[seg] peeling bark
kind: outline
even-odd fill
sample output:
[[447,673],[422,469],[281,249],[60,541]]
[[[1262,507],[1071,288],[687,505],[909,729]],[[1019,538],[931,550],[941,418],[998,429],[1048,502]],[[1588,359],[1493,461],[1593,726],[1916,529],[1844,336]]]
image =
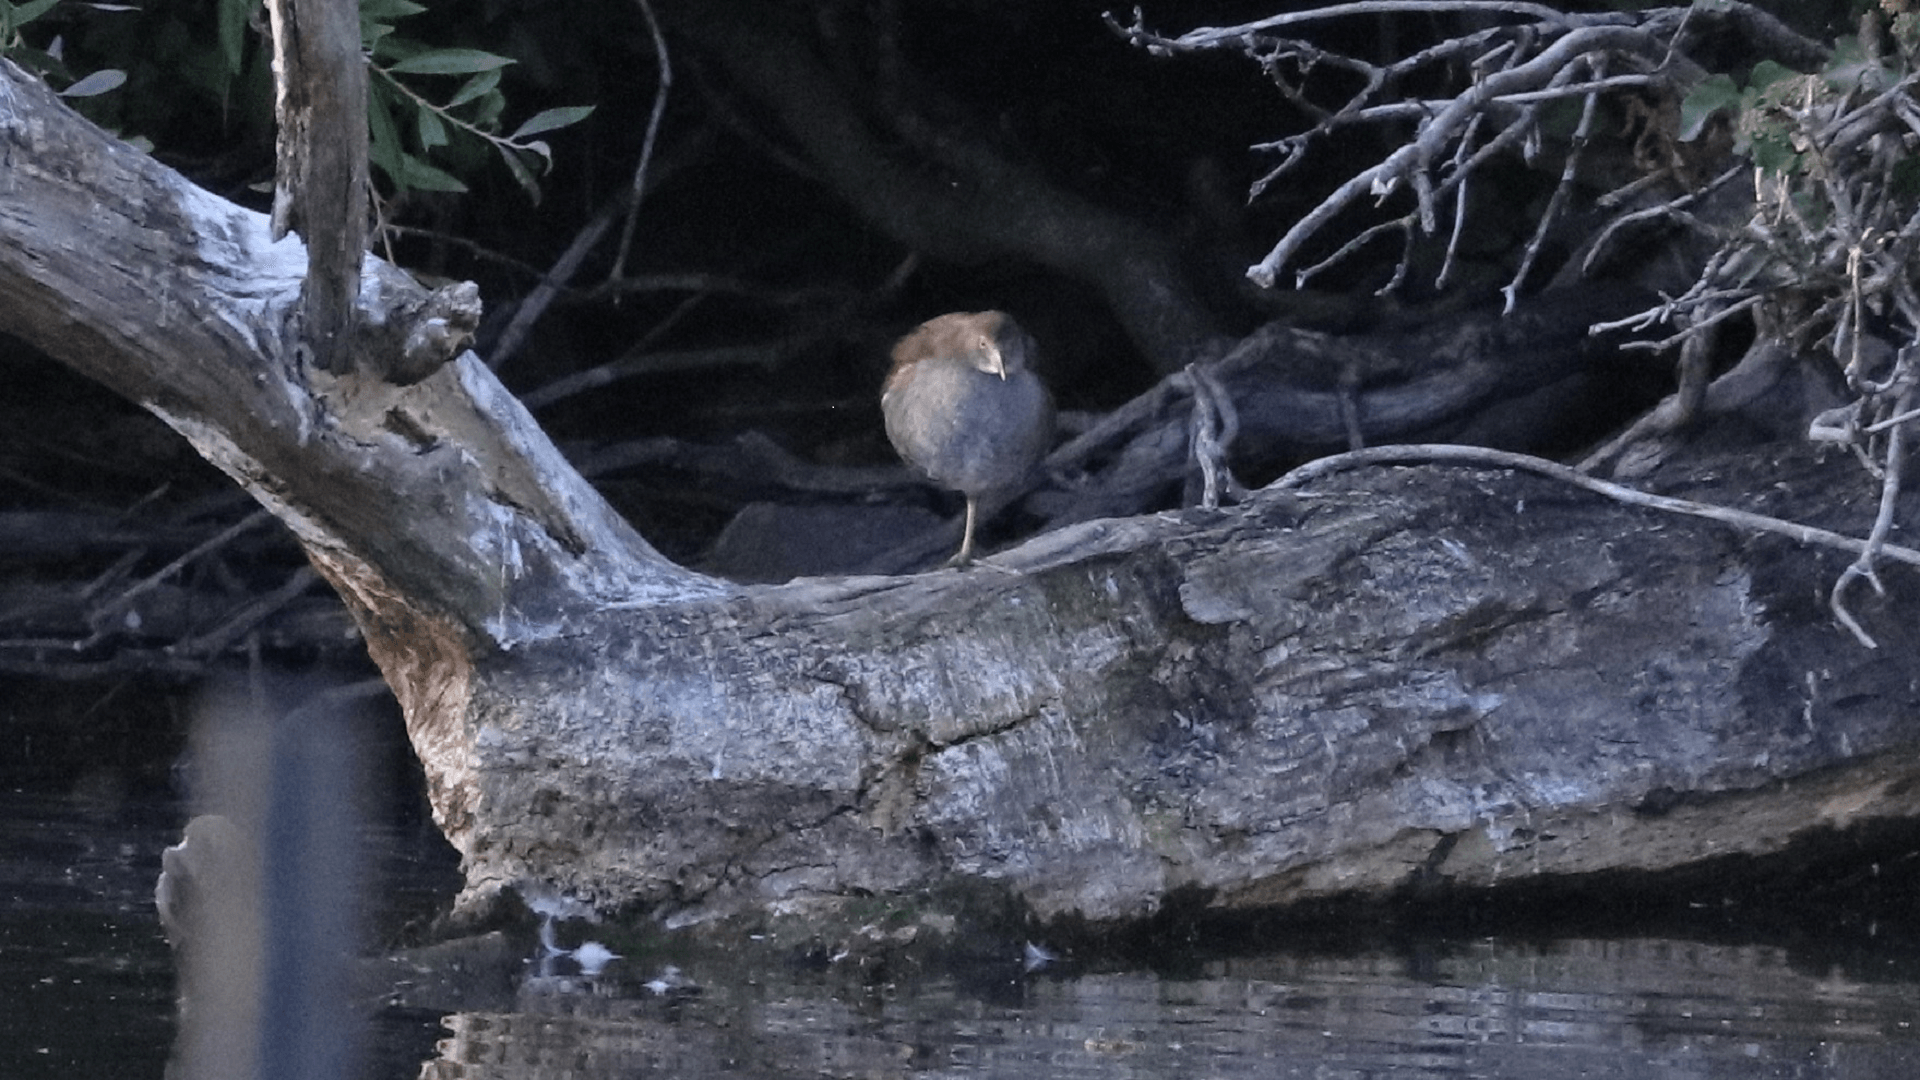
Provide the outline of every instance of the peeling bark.
[[368,206],[367,79],[357,4],[339,0],[272,0],[267,4],[274,48],[275,110],[279,128],[272,233],[276,241],[297,230],[308,247],[309,265],[301,302],[301,338],[319,369],[341,375],[350,370],[360,270],[366,247]]
[[[505,703],[486,711],[475,802],[496,822],[468,854],[473,889],[534,878],[599,902],[659,905],[686,919],[984,879],[1008,890],[1041,916],[1123,920],[1151,914],[1172,895],[1231,910],[1440,884],[1491,885],[1542,875],[1672,867],[1715,855],[1776,851],[1797,835],[1920,810],[1903,664],[1858,649],[1803,597],[1835,560],[1604,502],[1501,472],[1400,469],[1299,498],[1268,492],[1245,510],[1094,523],[1045,536],[987,570],[862,582],[801,584],[588,624],[598,650],[535,648],[495,690],[542,706],[537,717]],[[1917,599],[1908,582],[1873,625],[1905,636],[1898,608]]]

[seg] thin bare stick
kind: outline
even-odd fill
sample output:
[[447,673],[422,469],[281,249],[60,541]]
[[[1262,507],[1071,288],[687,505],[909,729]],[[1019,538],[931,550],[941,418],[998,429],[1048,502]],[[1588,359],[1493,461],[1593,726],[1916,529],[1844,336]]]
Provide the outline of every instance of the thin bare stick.
[[1668,80],[1656,75],[1636,74],[1605,77],[1586,82],[1500,95],[1494,101],[1510,104],[1534,104],[1568,98],[1601,93],[1611,90],[1665,85]]
[[647,172],[650,165],[672,82],[671,64],[663,35],[649,0],[636,0],[645,18],[655,47],[658,69],[658,81],[656,93],[629,195],[627,216],[623,226],[617,255],[608,277],[609,282],[623,277],[645,188]]
[[488,248],[470,239],[439,230],[399,224],[386,224],[381,226],[381,232],[391,237],[411,237],[424,240],[437,245],[459,248],[476,260],[502,266],[537,280],[546,275],[539,267]]
[[162,652],[175,656],[212,658],[223,652],[242,635],[250,633],[261,623],[308,590],[320,580],[317,572],[309,566],[301,566],[288,576],[281,585],[240,605],[220,624],[202,633],[165,647]]
[[1440,269],[1436,275],[1435,287],[1444,290],[1451,282],[1455,271],[1460,243],[1464,235],[1469,209],[1469,178],[1459,171],[1460,162],[1470,153],[1475,126],[1471,124],[1463,136],[1456,155],[1455,171],[1462,176],[1454,194],[1453,220]]
[[[1637,222],[1657,217],[1673,218],[1692,225],[1695,220],[1684,210],[1738,177],[1751,175],[1752,167],[1743,161],[1727,169],[1703,186],[1658,205],[1622,214],[1608,223],[1593,243],[1582,265],[1582,276],[1590,275],[1598,264],[1600,255],[1612,242],[1614,237],[1626,227]],[[1614,205],[1631,196],[1639,183],[1664,178],[1664,174],[1654,174],[1601,197],[1600,205]]]
[[573,278],[583,261],[604,235],[628,196],[624,193],[618,198],[608,203],[577,233],[571,244],[542,279],[519,305],[487,357],[488,365],[498,371],[516,354],[534,325]]
[[1198,28],[1163,44],[1173,48],[1202,49],[1238,43],[1249,35],[1281,27],[1355,16],[1421,13],[1471,13],[1524,15],[1559,27],[1571,21],[1569,16],[1546,5],[1515,0],[1356,0],[1306,11],[1281,14],[1238,26],[1219,28]]
[[1616,50],[1629,52],[1644,51],[1656,44],[1644,28],[1602,24],[1573,30],[1524,63],[1490,74],[1447,104],[1412,140],[1393,151],[1385,159],[1351,177],[1292,226],[1264,259],[1246,272],[1249,278],[1263,287],[1271,287],[1280,270],[1314,234],[1330,223],[1339,213],[1364,196],[1390,192],[1431,161],[1441,157],[1446,147],[1489,102],[1503,95],[1554,83],[1576,59],[1589,53]]
[[1875,434],[1920,418],[1920,409],[1904,409],[1890,417],[1867,426],[1861,429],[1864,434]]
[[95,617],[96,624],[101,621],[100,617],[112,615],[129,607],[135,599],[156,587],[186,566],[224,545],[243,533],[272,519],[270,512],[263,509],[256,511],[181,555],[153,574],[123,592],[100,608]]
[[[1453,463],[1525,470],[1631,505],[1703,518],[1745,530],[1783,536],[1803,544],[1827,547],[1858,555],[1869,549],[1869,542],[1822,529],[1747,511],[1650,493],[1590,476],[1564,465],[1528,455],[1479,447],[1438,444],[1409,444],[1371,448],[1318,459],[1292,471],[1271,485],[1282,490],[1298,490],[1333,473],[1391,463]],[[1875,550],[1890,559],[1920,568],[1920,550],[1892,544],[1882,544]]]
[[[1521,290],[1550,232],[1552,226],[1564,208],[1574,185],[1590,136],[1599,101],[1599,94],[1590,94],[1585,97],[1580,119],[1573,134],[1560,179],[1536,226],[1533,236],[1525,248],[1522,259],[1512,278],[1501,290],[1505,299],[1503,313],[1512,314]],[[1590,66],[1597,66],[1602,60],[1595,58],[1585,61]]]
[[1246,491],[1233,475],[1226,459],[1227,452],[1238,432],[1238,415],[1229,395],[1209,370],[1198,364],[1189,364],[1182,375],[1193,396],[1192,411],[1189,427],[1189,452],[1200,468],[1203,480],[1202,506],[1209,509],[1218,508],[1223,493],[1236,501],[1244,497]]
[[744,367],[771,368],[817,343],[813,338],[802,336],[762,345],[726,346],[670,352],[630,352],[621,358],[559,378],[520,395],[520,401],[530,409],[540,409],[567,398],[635,377],[681,371]]
[[1389,232],[1397,231],[1410,236],[1414,227],[1414,215],[1408,214],[1368,227],[1323,259],[1298,271],[1296,275],[1296,285],[1303,287],[1322,272],[1344,260],[1377,237]]
[[[1905,461],[1905,425],[1898,425],[1892,428],[1887,440],[1883,466],[1879,509],[1865,548],[1837,579],[1830,594],[1829,605],[1835,615],[1866,648],[1877,648],[1877,643],[1853,618],[1845,603],[1844,592],[1852,580],[1865,577],[1879,594],[1884,595],[1884,587],[1879,580],[1874,565],[1875,557],[1885,548],[1885,540],[1893,526]],[[1910,386],[1898,399],[1895,412],[1909,412],[1914,392]]]
[[[1737,301],[1696,322],[1691,323],[1686,329],[1667,338],[1656,341],[1644,342],[1637,341],[1624,343],[1620,348],[1658,352],[1683,344],[1688,338],[1730,319],[1758,307],[1766,300],[1765,296],[1757,294],[1747,294]],[[1697,298],[1697,310],[1727,297],[1740,295],[1747,290],[1729,290]]]

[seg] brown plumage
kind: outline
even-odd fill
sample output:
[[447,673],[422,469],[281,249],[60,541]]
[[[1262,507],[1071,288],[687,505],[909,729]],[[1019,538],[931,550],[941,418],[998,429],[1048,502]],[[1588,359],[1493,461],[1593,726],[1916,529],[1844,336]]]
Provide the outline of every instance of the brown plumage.
[[1053,406],[1047,390],[1030,366],[1037,348],[1031,337],[1003,311],[943,314],[920,325],[896,344],[881,401],[888,437],[902,457],[940,485],[961,492],[967,500],[962,546],[951,562],[964,563],[972,557],[978,503],[983,497],[1013,489],[1028,478],[1048,450],[1053,431]]

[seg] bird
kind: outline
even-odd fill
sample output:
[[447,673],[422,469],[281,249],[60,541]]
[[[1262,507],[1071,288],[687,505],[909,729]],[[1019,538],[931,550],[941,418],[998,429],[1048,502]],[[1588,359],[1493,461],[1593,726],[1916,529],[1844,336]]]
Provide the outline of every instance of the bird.
[[900,456],[934,482],[966,496],[965,522],[960,550],[946,565],[962,565],[972,560],[979,504],[984,497],[1012,490],[1028,478],[1048,450],[1053,434],[1054,403],[1032,366],[1038,350],[1034,340],[1004,311],[946,313],[923,323],[895,343],[881,401],[886,433]]

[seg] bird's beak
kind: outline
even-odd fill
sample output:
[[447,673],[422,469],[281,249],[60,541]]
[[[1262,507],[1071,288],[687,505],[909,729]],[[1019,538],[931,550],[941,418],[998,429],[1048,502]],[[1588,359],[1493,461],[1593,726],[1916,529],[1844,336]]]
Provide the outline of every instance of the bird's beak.
[[992,354],[992,359],[991,370],[998,375],[1004,381],[1008,378],[1004,361],[1004,357],[1000,350],[996,348]]

